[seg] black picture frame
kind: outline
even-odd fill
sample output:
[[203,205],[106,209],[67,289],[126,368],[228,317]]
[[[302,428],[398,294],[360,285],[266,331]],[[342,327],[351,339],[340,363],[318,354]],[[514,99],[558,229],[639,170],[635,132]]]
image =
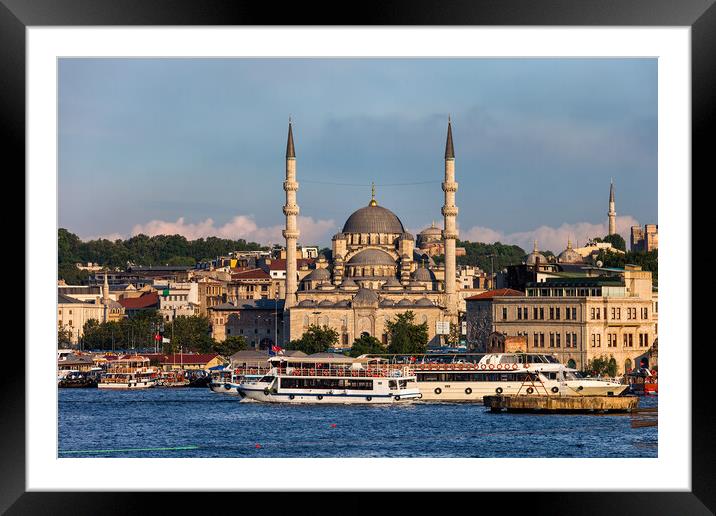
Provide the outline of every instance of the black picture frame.
[[[6,170],[25,170],[25,30],[27,26],[152,25],[435,25],[670,26],[691,26],[692,58],[692,179],[716,170],[713,148],[714,118],[716,107],[716,0],[477,0],[441,1],[407,0],[357,4],[341,18],[337,4],[323,1],[281,4],[212,0],[196,1],[166,0],[138,2],[129,0],[0,0],[0,130],[5,149]],[[701,358],[692,347],[693,366],[692,403],[692,492],[484,493],[470,497],[481,506],[498,508],[507,499],[510,507],[536,514],[712,514],[716,508],[714,469],[716,462],[710,437],[714,419],[710,410],[710,376],[700,363]],[[146,513],[150,498],[161,497],[162,511],[189,510],[186,496],[178,493],[144,494],[131,493],[25,492],[25,365],[21,353],[16,354],[19,363],[3,372],[2,411],[0,423],[0,509],[10,514],[46,513],[57,514]],[[221,499],[214,494],[205,498],[205,511],[237,504],[236,510],[265,510],[268,504],[265,495],[250,501],[243,495],[230,494]],[[425,501],[424,495],[397,498],[404,512]],[[342,503],[350,504],[351,497],[367,502],[365,495],[347,495]],[[684,346],[690,346],[693,332],[684,331]],[[271,504],[278,510],[284,501],[271,495]],[[631,474],[649,474],[637,471],[623,472],[626,486]],[[295,493],[288,499],[298,501],[302,495]]]

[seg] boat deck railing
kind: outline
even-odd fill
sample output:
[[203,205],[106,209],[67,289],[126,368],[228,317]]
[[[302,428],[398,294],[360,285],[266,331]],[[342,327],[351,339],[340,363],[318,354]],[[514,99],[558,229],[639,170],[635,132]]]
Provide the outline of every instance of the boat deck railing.
[[346,367],[297,368],[278,368],[274,371],[280,376],[332,376],[362,378],[389,377],[403,377],[412,376],[412,373],[408,367],[377,366],[357,369]]

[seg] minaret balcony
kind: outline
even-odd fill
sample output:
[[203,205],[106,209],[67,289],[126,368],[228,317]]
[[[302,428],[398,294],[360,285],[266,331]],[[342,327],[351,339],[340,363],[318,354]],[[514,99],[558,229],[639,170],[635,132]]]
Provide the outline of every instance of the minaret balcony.
[[454,239],[454,240],[458,239],[459,234],[457,230],[451,230],[453,231],[447,230],[442,230],[442,235],[444,239]]
[[443,206],[441,210],[443,216],[451,217],[452,216],[457,216],[458,214],[458,208],[455,206]]
[[296,205],[285,205],[283,208],[283,213],[288,216],[295,216],[299,214],[300,210],[300,208]]
[[297,239],[300,235],[300,231],[296,230],[283,230],[282,233],[283,237],[287,239]]
[[444,192],[456,192],[458,189],[458,183],[456,182],[443,182],[442,184],[442,188]]
[[297,191],[299,188],[299,183],[296,181],[291,181],[287,180],[283,182],[283,187],[285,191]]

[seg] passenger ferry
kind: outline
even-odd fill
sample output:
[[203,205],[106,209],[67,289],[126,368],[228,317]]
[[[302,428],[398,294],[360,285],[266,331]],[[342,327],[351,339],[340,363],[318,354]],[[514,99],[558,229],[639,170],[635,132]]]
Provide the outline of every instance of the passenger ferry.
[[158,378],[157,382],[157,386],[166,387],[188,387],[190,382],[183,371],[170,370],[172,371],[161,371]]
[[586,378],[582,377],[578,371],[564,366],[553,356],[548,354],[494,353],[481,355],[427,355],[416,358],[413,367],[424,401],[463,401],[482,402],[483,396],[499,394],[512,395],[551,395],[555,396],[620,395],[629,387],[613,380]]
[[103,375],[98,384],[98,389],[144,389],[156,386],[159,378],[159,373],[158,369],[150,365],[150,359],[140,355],[128,355],[120,357],[109,365],[107,372]]
[[354,358],[342,356],[318,357],[296,357],[276,356],[269,359],[270,371],[258,380],[246,380],[239,385],[238,389],[242,398],[264,402],[295,403],[392,404],[418,399],[422,396],[416,383],[416,378],[407,366],[390,365],[385,359],[362,357]]

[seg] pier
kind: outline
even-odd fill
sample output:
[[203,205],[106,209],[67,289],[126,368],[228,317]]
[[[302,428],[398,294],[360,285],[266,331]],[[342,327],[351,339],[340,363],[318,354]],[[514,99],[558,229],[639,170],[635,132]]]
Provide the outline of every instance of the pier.
[[504,410],[508,412],[548,412],[552,413],[559,412],[569,413],[590,412],[630,412],[637,408],[640,399],[636,396],[555,396],[539,395],[535,396],[493,395],[483,397],[483,404],[493,412],[500,412]]

